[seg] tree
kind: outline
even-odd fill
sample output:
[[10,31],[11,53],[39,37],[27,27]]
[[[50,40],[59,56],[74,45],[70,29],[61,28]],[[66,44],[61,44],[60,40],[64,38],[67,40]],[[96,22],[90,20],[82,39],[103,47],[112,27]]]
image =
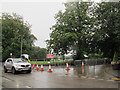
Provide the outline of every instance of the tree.
[[24,23],[23,17],[20,17],[22,16],[15,14],[17,13],[14,13],[11,15],[7,13],[3,13],[2,16],[1,20],[2,22],[2,46],[3,52],[2,50],[3,55],[2,58],[3,56],[3,61],[9,57],[10,57],[10,53],[14,53],[12,54],[16,57],[20,57],[21,53],[20,55],[21,40],[22,40],[23,52],[24,53],[30,54],[31,52],[32,46],[34,46],[34,40],[38,40],[37,39],[33,34],[32,35],[30,31],[31,25],[29,23],[25,22]]
[[2,22],[0,18],[0,61],[2,61]]
[[71,2],[65,3],[65,8],[66,6],[65,12],[59,11],[57,15],[55,16],[56,22],[56,24],[52,26],[51,31],[52,29],[52,32],[50,36],[50,40],[48,40],[46,41],[49,49],[53,49],[55,53],[63,55],[69,53],[71,51],[73,51],[74,57],[74,59],[82,59],[83,57],[84,52],[87,52],[89,50],[88,45],[89,45],[89,41],[88,37],[90,37],[92,35],[90,31],[93,26],[93,22],[92,21],[94,20],[92,16],[91,18],[90,15],[89,15],[92,9],[91,10],[92,3],[90,2],[81,2],[77,1],[79,2]]
[[104,57],[106,57],[113,58],[115,51],[119,56],[120,52],[120,2],[101,2],[103,3],[99,3],[97,8],[96,11],[95,15],[97,19],[97,21],[99,24],[98,23],[98,28],[95,32],[95,34],[97,34],[100,36],[98,37],[102,39],[98,40],[98,47],[100,48],[101,52],[103,52]]
[[33,54],[32,52],[30,56],[31,56],[31,59],[38,59],[45,60],[46,59],[47,51],[45,48],[41,48],[37,46],[34,46],[32,49]]

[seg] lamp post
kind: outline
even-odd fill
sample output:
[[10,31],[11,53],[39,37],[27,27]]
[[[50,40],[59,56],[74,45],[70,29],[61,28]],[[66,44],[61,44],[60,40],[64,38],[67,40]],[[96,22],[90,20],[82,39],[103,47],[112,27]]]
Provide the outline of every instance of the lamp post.
[[21,54],[20,58],[22,55],[22,37],[21,40],[21,53],[20,56]]
[[10,53],[11,59],[12,57],[12,53]]
[[24,25],[24,21],[22,17],[22,23],[21,36],[21,52],[20,50],[21,54],[20,52],[20,57],[22,57],[22,43],[23,35]]

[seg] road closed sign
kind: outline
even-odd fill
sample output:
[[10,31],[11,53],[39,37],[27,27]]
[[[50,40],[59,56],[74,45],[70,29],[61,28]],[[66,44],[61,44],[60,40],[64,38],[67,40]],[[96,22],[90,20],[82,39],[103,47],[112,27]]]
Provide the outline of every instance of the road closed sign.
[[47,54],[47,58],[53,58],[54,56],[54,54]]

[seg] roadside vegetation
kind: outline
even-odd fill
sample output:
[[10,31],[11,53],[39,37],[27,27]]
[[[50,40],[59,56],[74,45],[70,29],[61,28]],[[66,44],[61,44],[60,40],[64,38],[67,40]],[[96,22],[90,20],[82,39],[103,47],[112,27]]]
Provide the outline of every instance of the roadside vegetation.
[[51,64],[55,64],[68,63],[66,62],[70,63],[74,60],[63,60],[65,61],[61,60],[57,61],[59,60],[51,60],[49,61],[32,61],[29,63],[34,64],[49,64],[50,61]]
[[5,61],[9,56],[10,58],[10,53],[12,53],[12,56],[15,57],[21,57],[21,44],[22,46],[22,52],[23,54],[27,54],[30,55],[30,58],[34,58],[36,59],[40,58],[42,59],[46,57],[46,50],[45,48],[41,48],[34,45],[34,41],[38,39],[32,34],[31,33],[31,25],[23,20],[23,16],[22,18],[21,16],[16,14],[17,13],[14,13],[11,15],[7,13],[2,13],[1,22],[2,20],[2,61]]
[[101,57],[113,59],[114,53],[116,53],[118,57],[120,54],[120,2],[103,2],[99,3],[91,2],[83,2],[77,1],[79,2],[69,2],[64,4],[65,6],[66,7],[64,13],[63,11],[59,11],[55,16],[56,22],[56,24],[51,27],[52,32],[50,35],[50,39],[46,41],[49,49],[53,49],[55,53],[60,54],[64,56],[66,54],[71,52],[74,60],[79,60],[85,57],[83,56],[86,55],[94,57]]

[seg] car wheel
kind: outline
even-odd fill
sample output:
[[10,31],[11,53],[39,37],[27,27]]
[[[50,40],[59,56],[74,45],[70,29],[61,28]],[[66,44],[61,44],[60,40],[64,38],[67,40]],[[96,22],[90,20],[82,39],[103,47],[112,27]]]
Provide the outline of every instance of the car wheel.
[[5,66],[4,67],[4,73],[7,73],[7,70]]
[[31,70],[28,70],[30,71],[26,71],[29,73],[31,73]]
[[31,73],[31,70],[29,70],[28,73]]
[[14,67],[12,69],[12,73],[15,74],[16,74],[16,71]]

